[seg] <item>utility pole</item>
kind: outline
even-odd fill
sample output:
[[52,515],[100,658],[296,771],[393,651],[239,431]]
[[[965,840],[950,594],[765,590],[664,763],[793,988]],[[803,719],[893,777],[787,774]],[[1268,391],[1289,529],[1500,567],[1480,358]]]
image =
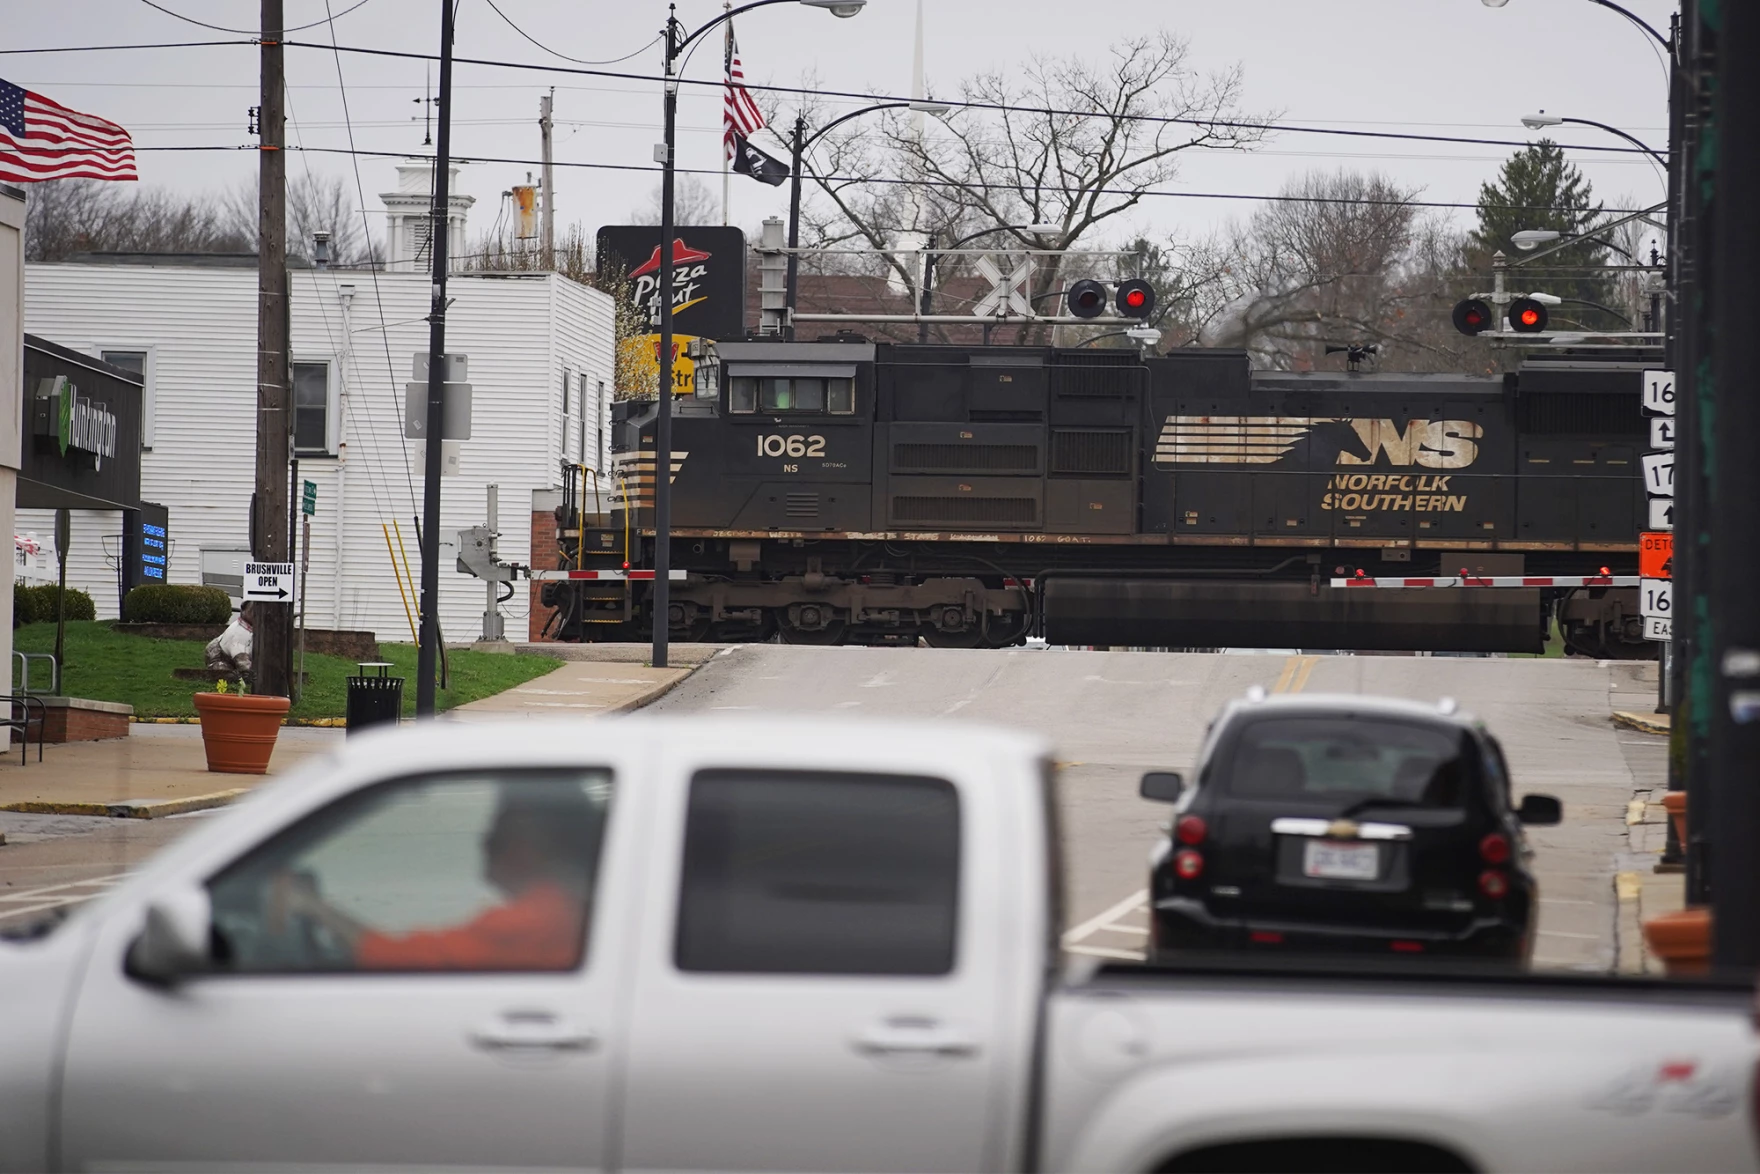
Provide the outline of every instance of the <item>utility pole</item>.
[[1710,378],[1700,386],[1701,408],[1712,406],[1717,427],[1704,440],[1708,515],[1696,520],[1690,540],[1706,532],[1714,554],[1708,578],[1709,622],[1700,638],[1710,654],[1710,780],[1713,847],[1709,867],[1713,914],[1713,960],[1718,969],[1750,976],[1760,964],[1760,856],[1752,849],[1760,828],[1760,617],[1754,609],[1754,580],[1760,569],[1754,546],[1760,535],[1760,462],[1756,461],[1755,429],[1760,427],[1760,401],[1754,394],[1748,336],[1760,307],[1752,275],[1760,258],[1760,230],[1753,213],[1760,196],[1760,78],[1754,68],[1760,49],[1760,12],[1751,4],[1722,5],[1720,10],[1700,0],[1700,18],[1716,55],[1713,120],[1704,138],[1716,144],[1715,187],[1704,213],[1711,219],[1716,252],[1698,258],[1711,273],[1704,305],[1710,314]]
[[[259,180],[257,418],[252,554],[259,561],[283,562],[288,560],[290,421],[288,277],[286,263],[286,240],[284,122],[283,0],[261,0]],[[254,629],[253,663],[256,693],[290,697],[291,608],[263,606]]]
[[448,230],[454,0],[441,0],[441,54],[438,105],[438,137],[434,170],[430,241],[433,264],[427,413],[423,492],[423,524],[420,536],[421,569],[419,650],[416,711],[418,718],[434,715],[439,634],[437,613],[439,557],[438,540],[441,491],[444,407],[446,286],[448,269]]
[[545,259],[545,269],[556,269],[554,231],[552,141],[553,92],[540,98],[541,164],[540,180],[541,188],[541,246]]
[[655,544],[653,563],[651,663],[653,667],[668,667],[670,611],[670,541],[674,340],[673,294],[674,268],[675,130],[678,82],[674,64],[683,46],[678,21],[670,8],[664,31],[665,53],[663,108],[662,183],[660,244],[659,301],[660,362],[653,476]]

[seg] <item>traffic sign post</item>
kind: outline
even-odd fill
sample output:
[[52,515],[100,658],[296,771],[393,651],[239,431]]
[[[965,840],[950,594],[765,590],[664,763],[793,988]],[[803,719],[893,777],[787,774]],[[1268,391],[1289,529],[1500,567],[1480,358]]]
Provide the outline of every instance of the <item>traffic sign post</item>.
[[291,604],[295,596],[295,581],[294,564],[290,562],[247,562],[244,569],[242,598],[245,602]]

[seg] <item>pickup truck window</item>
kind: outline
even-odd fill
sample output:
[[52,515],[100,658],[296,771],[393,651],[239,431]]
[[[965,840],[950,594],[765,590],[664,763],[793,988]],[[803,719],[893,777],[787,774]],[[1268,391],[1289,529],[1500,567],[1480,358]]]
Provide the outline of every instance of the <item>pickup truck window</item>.
[[209,883],[220,970],[236,973],[387,971],[542,971],[575,969],[583,959],[598,859],[612,790],[608,771],[569,770],[472,772],[401,779],[349,796],[305,819],[225,870]]
[[683,971],[738,973],[940,975],[953,968],[957,924],[960,814],[957,792],[949,782],[932,778],[810,772],[712,770],[697,773],[690,787],[675,959]]

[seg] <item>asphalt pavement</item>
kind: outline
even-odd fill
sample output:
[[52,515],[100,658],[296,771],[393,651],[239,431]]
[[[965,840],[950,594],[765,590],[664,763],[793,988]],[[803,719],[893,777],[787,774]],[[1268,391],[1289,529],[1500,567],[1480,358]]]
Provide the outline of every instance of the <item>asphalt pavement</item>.
[[1633,859],[1626,818],[1635,793],[1662,785],[1667,740],[1613,726],[1612,712],[1654,708],[1655,665],[1637,662],[1346,655],[1184,654],[1028,649],[1006,651],[803,647],[754,644],[715,658],[653,707],[664,712],[781,712],[965,719],[1033,730],[1051,738],[1062,766],[1060,791],[1069,887],[1067,942],[1074,951],[1108,957],[1142,956],[1146,858],[1166,818],[1166,809],[1137,797],[1138,778],[1146,768],[1190,770],[1205,728],[1224,702],[1257,684],[1275,692],[1379,694],[1421,700],[1449,697],[1484,720],[1505,746],[1517,793],[1552,793],[1565,803],[1563,824],[1531,831],[1542,895],[1536,966],[1609,971],[1618,960],[1619,905],[1614,876],[1655,862]]

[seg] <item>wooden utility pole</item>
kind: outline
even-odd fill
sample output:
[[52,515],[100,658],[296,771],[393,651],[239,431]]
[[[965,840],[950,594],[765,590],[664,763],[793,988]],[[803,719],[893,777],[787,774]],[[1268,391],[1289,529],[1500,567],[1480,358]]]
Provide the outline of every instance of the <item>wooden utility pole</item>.
[[[261,63],[259,128],[259,254],[257,403],[257,429],[252,554],[258,561],[285,562],[289,556],[290,375],[288,358],[290,329],[286,256],[286,209],[284,131],[283,0],[261,0]],[[254,629],[253,666],[257,693],[290,697],[291,607],[267,605]]]
[[553,127],[553,94],[540,97],[541,163],[540,181],[541,187],[541,245],[543,252],[545,269],[556,269],[553,202],[554,198],[552,153]]

